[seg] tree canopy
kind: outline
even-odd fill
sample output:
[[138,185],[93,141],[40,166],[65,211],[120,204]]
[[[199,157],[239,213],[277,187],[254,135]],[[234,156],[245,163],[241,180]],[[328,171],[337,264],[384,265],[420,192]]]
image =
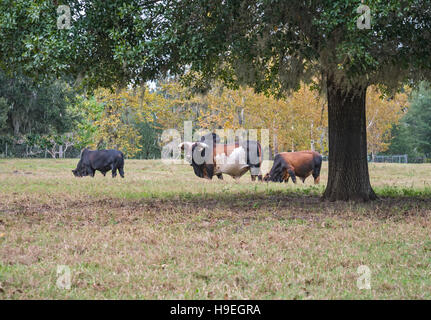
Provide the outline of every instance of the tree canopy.
[[73,104],[75,99],[75,92],[68,86],[64,82],[58,81],[47,83],[36,83],[27,77],[21,76],[16,76],[12,78],[7,77],[4,73],[0,72],[0,134],[12,134],[16,136],[20,136],[31,134],[64,133],[71,129],[74,115],[67,110],[69,106]]
[[71,29],[57,29],[58,1],[1,0],[0,7],[3,13],[0,20],[0,35],[3,40],[0,49],[0,67],[11,72],[19,71],[38,77],[64,74],[73,75],[90,87],[108,86],[120,83],[141,83],[167,72],[183,74],[185,70],[193,70],[203,86],[209,78],[219,77],[229,84],[246,83],[259,90],[281,95],[285,90],[299,88],[300,81],[314,81],[323,75],[333,75],[340,81],[355,84],[383,84],[393,88],[407,80],[429,78],[431,47],[431,4],[425,0],[394,0],[369,2],[372,29],[359,30],[356,24],[359,1],[303,0],[282,1],[272,0],[247,1],[233,0],[165,0],[155,1],[125,0],[105,1],[101,0],[85,1],[72,0],[63,2],[71,7]]

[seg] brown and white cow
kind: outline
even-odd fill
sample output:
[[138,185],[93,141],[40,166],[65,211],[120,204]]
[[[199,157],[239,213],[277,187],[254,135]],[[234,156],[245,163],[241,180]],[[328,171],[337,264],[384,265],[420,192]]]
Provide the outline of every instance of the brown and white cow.
[[288,182],[290,177],[295,184],[298,176],[304,182],[307,177],[311,175],[313,176],[315,184],[318,184],[320,180],[320,173],[322,161],[322,157],[318,152],[312,151],[301,151],[297,152],[286,152],[280,153],[275,156],[273,165],[269,173],[264,177],[264,181],[283,182]]
[[261,181],[262,179],[260,168],[262,161],[262,151],[259,143],[251,140],[241,141],[231,144],[218,143],[219,140],[215,134],[213,134],[213,140],[209,143],[201,141],[197,142],[184,142],[179,145],[179,148],[184,151],[184,157],[190,163],[194,170],[196,176],[203,178],[211,179],[215,174],[219,179],[223,179],[223,174],[227,174],[237,179],[250,170],[252,180],[255,181],[256,177]]

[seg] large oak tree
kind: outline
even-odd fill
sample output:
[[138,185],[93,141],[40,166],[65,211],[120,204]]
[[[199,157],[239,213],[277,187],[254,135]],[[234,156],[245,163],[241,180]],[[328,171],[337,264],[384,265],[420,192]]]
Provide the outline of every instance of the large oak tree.
[[327,187],[323,197],[329,200],[371,200],[377,198],[369,182],[367,156],[365,105],[367,87],[375,83],[394,91],[404,83],[431,78],[431,3],[427,0],[382,0],[370,1],[371,29],[361,29],[357,27],[359,0],[182,0],[138,1],[73,0],[65,2],[71,6],[73,16],[71,30],[56,30],[56,1],[2,0],[0,20],[0,67],[13,73],[18,70],[34,75],[73,74],[88,87],[107,86],[118,83],[139,83],[167,73],[180,74],[189,71],[187,79],[204,86],[213,78],[220,78],[228,85],[234,87],[242,83],[250,85],[260,92],[265,92],[281,98],[291,90],[298,89],[301,81],[313,82],[325,92],[328,101],[329,137],[329,173]]

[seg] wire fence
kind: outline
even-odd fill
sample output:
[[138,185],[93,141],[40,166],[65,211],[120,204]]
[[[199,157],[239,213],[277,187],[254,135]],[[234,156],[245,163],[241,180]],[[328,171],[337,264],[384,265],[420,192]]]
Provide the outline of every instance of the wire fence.
[[[428,158],[424,156],[422,157],[410,157],[406,154],[402,154],[404,155],[369,155],[368,158],[368,162],[383,163],[429,163],[431,162],[431,158]],[[324,161],[328,161],[328,156],[322,156],[323,160]]]
[[52,150],[44,149],[38,147],[30,146],[24,143],[17,144],[3,143],[0,146],[0,158],[53,158],[53,153],[55,156],[55,158],[79,158],[81,150],[73,147],[63,148],[61,152],[59,149],[54,152],[54,154]]
[[402,155],[373,155],[369,157],[369,161],[371,162],[384,163],[408,163],[408,155],[406,154]]
[[[0,158],[53,158],[52,154],[52,150],[48,150],[32,146],[29,146],[24,143],[19,144],[1,143],[0,146]],[[410,157],[406,154],[401,155],[368,155],[368,162],[383,163],[431,163],[431,158],[425,157]],[[72,146],[59,152],[54,152],[56,158],[79,158],[81,151],[81,149]],[[273,159],[271,150],[266,150],[265,148],[264,152],[268,152],[269,156],[269,159]],[[322,155],[323,161],[328,161],[328,155]],[[135,158],[141,159],[146,157],[138,156]]]

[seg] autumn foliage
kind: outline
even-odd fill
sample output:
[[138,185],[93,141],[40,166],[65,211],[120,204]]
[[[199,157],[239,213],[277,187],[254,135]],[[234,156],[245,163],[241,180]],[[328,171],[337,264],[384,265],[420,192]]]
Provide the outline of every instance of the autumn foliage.
[[[226,88],[219,83],[214,83],[211,89],[203,94],[192,94],[191,90],[181,85],[178,81],[171,80],[157,83],[151,90],[148,86],[112,90],[102,89],[96,90],[94,103],[86,102],[87,117],[90,122],[85,136],[91,147],[96,148],[101,146],[120,149],[130,157],[139,152],[146,138],[138,132],[136,124],[143,122],[150,123],[154,128],[165,129],[173,128],[182,132],[184,121],[193,121],[194,130],[204,129],[211,131],[222,129],[268,129],[270,137],[269,143],[272,153],[310,149],[326,154],[328,150],[328,142],[327,135],[328,125],[326,100],[318,90],[303,84],[299,90],[282,99],[255,93],[251,87],[241,87],[235,90]],[[367,114],[368,148],[369,154],[385,151],[390,143],[392,126],[397,124],[407,109],[408,91],[404,92],[392,97],[387,96],[379,91],[377,87],[369,87],[367,94]]]

